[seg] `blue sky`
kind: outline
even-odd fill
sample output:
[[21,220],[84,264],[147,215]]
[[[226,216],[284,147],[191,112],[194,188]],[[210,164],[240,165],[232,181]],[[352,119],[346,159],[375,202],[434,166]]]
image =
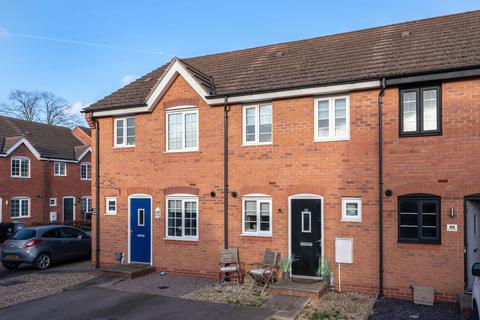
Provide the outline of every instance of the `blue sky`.
[[7,100],[10,89],[47,90],[63,97],[79,108],[95,101],[116,90],[135,77],[140,76],[170,60],[172,56],[186,57],[245,48],[336,33],[471,10],[480,9],[480,1],[464,0],[348,1],[344,0],[330,1],[225,1],[145,1],[83,0],[79,1],[29,0],[0,0],[0,102]]

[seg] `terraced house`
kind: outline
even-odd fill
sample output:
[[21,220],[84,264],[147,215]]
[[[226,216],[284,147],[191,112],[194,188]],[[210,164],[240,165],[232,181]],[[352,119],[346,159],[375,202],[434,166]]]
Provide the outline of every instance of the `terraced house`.
[[78,126],[74,129],[0,116],[0,222],[21,221],[28,225],[69,222],[75,220],[89,219],[89,213],[91,209],[91,166],[90,129]]
[[[291,276],[316,278],[320,257],[327,257],[334,272],[334,284],[345,290],[383,293],[390,296],[411,298],[413,286],[434,287],[437,300],[450,300],[471,287],[472,281],[468,271],[472,263],[479,260],[480,161],[480,11],[465,13],[285,43],[191,58],[177,58],[86,108],[84,112],[93,130],[94,170],[94,205],[98,208],[100,228],[97,235],[96,260],[101,266],[117,263],[117,253],[124,253],[127,262],[151,264],[158,270],[207,276],[218,276],[218,251],[224,247],[238,248],[242,263],[259,262],[265,248],[277,249],[284,256],[296,256]],[[336,261],[342,261],[340,280]]]

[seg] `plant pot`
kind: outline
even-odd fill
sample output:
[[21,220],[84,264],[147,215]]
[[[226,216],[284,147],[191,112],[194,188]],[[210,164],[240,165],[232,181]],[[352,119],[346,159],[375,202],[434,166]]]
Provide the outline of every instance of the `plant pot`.
[[289,278],[289,273],[287,272],[282,272],[282,279],[284,280],[288,280]]

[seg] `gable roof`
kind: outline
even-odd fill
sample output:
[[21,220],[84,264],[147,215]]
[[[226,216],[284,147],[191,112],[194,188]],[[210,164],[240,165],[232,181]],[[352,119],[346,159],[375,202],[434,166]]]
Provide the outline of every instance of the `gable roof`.
[[86,108],[85,111],[133,108],[147,105],[147,101],[172,63],[180,62],[191,69],[194,77],[210,96],[235,95],[268,92],[371,80],[387,77],[394,77],[480,67],[480,10],[465,13],[414,21],[351,32],[216,54],[183,59],[175,58],[170,64],[166,64]]
[[39,158],[64,160],[71,161],[78,161],[90,150],[90,146],[84,144],[74,136],[69,128],[28,121],[2,116],[0,116],[0,156],[4,156],[16,149],[19,145],[24,144]]

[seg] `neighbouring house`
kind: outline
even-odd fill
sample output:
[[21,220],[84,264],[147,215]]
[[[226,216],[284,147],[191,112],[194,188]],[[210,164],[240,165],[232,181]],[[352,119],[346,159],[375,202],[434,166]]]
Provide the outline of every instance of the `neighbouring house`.
[[0,222],[21,221],[28,225],[69,222],[81,220],[89,220],[92,205],[91,192],[91,155],[90,138],[91,132],[89,128],[78,127],[74,129],[0,116]]
[[157,270],[205,276],[218,276],[218,251],[225,246],[238,248],[242,263],[258,262],[265,247],[280,251],[283,257],[296,256],[291,275],[316,278],[320,256],[330,261],[336,287],[339,280],[337,261],[341,261],[341,289],[412,298],[412,286],[434,287],[436,299],[450,300],[471,287],[470,269],[472,262],[480,259],[480,161],[480,11],[464,13],[309,39],[185,59],[177,58],[86,108],[84,112],[92,130],[94,160],[98,156],[99,168],[92,168],[99,176],[92,186],[94,205],[98,207],[100,228],[95,259],[101,266],[118,263],[118,253],[124,253],[126,262],[151,263]]

